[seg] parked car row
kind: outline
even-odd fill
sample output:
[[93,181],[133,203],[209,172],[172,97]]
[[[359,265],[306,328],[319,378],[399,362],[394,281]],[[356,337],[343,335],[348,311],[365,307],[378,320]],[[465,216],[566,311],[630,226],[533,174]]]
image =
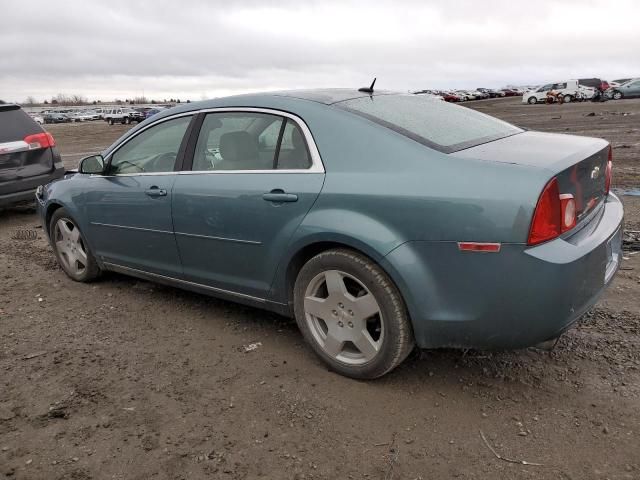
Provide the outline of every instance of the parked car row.
[[435,90],[427,89],[414,92],[416,94],[427,94],[439,97],[448,102],[461,102],[484,99],[517,96],[522,95],[523,91],[516,89],[510,89],[506,88],[502,89],[497,89],[481,88],[483,87],[472,90]]
[[617,100],[625,98],[633,98],[640,97],[640,78],[632,78],[620,79],[612,81],[603,80],[598,78],[585,78],[581,79],[575,79],[546,84],[530,90],[524,93],[522,99],[522,103],[534,104],[544,102],[549,102],[550,97],[556,98],[564,103],[576,101],[595,99],[613,99]]
[[46,124],[65,123],[104,120],[111,124],[117,123],[128,124],[134,122],[140,122],[167,109],[164,105],[154,107],[108,107],[104,108],[100,107],[91,109],[65,109],[45,110],[39,113],[28,113],[37,124]]
[[101,111],[93,110],[46,110],[38,114],[31,113],[30,115],[37,123],[42,124],[65,123],[91,121],[101,119]]

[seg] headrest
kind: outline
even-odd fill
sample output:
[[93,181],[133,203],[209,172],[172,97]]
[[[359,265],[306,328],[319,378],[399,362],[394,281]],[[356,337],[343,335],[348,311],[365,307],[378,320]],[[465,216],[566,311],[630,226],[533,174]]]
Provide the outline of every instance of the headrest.
[[223,134],[220,138],[219,150],[222,157],[226,162],[242,163],[245,162],[255,162],[258,157],[258,147],[257,140],[245,131],[237,131]]

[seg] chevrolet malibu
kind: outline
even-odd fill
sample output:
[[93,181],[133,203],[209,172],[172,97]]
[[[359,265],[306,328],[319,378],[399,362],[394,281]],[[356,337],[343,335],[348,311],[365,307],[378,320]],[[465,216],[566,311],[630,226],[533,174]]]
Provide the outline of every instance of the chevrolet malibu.
[[292,316],[312,349],[333,370],[353,378],[375,378],[385,374],[402,362],[414,347],[519,348],[555,339],[595,303],[616,272],[621,256],[622,204],[610,191],[612,158],[610,144],[600,139],[528,131],[469,109],[415,95],[336,89],[245,95],[185,105],[161,112],[132,129],[101,154],[83,159],[78,170],[37,190],[39,214],[59,264],[71,279],[87,283],[106,270],[200,292]]

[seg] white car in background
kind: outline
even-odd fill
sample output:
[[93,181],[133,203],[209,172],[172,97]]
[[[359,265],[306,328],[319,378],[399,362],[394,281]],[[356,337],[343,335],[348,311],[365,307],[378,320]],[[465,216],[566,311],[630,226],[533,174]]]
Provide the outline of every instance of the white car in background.
[[546,84],[541,86],[536,89],[524,92],[522,96],[522,103],[534,104],[545,101],[549,91],[560,92],[565,103],[568,103],[574,100],[578,95],[587,98],[591,98],[595,93],[595,89],[590,87],[586,87],[578,83],[578,80],[567,80],[569,81]]
[[41,115],[37,114],[29,114],[33,120],[37,123],[41,125],[45,123],[44,119]]

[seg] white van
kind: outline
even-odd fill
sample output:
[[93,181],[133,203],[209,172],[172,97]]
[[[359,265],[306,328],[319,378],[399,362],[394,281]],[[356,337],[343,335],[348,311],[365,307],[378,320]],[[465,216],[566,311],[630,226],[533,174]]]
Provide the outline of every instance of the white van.
[[528,91],[523,94],[522,103],[534,104],[545,101],[549,91],[561,92],[563,96],[563,101],[566,103],[570,102],[575,99],[577,95],[580,95],[587,98],[591,98],[595,93],[595,89],[593,88],[580,85],[576,79],[563,82],[552,83],[541,86],[539,88]]

